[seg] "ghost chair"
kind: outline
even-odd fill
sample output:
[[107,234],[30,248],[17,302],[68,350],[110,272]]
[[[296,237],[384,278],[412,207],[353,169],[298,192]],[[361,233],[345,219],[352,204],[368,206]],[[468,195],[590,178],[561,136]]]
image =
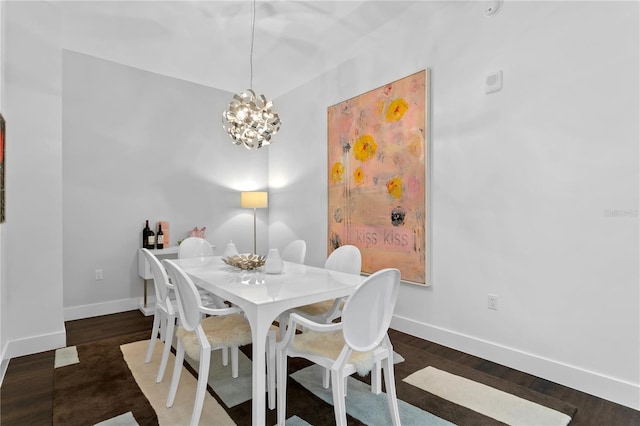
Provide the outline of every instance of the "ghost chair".
[[303,264],[306,256],[306,242],[303,240],[294,240],[287,245],[282,251],[281,258],[285,261],[293,262],[294,263]]
[[[287,357],[298,357],[307,359],[331,371],[331,379],[335,419],[337,425],[346,425],[346,411],[345,402],[346,384],[348,376],[354,373],[365,375],[373,369],[377,363],[381,363],[384,375],[388,404],[393,425],[399,425],[400,421],[395,384],[393,358],[393,348],[387,332],[390,324],[400,284],[400,270],[390,268],[381,270],[373,274],[360,284],[346,302],[342,314],[341,322],[328,324],[311,321],[297,314],[290,314],[286,333],[277,346],[277,425],[285,425],[286,412]],[[295,333],[299,324],[305,329],[304,333]]]
[[[205,239],[198,237],[188,237],[178,246],[178,259],[193,258],[210,258],[214,257],[214,252],[210,243]],[[202,297],[205,305],[213,303],[217,308],[224,308],[228,306],[223,299],[203,289],[198,287],[198,290]]]
[[[324,267],[326,269],[358,275],[360,274],[362,260],[360,251],[356,246],[350,245],[343,245],[332,252],[325,262]],[[332,299],[298,307],[289,312],[293,313],[297,313],[313,321],[318,322],[330,323],[335,319],[340,317],[345,298]]]
[[177,301],[170,299],[169,295],[173,291],[174,287],[169,281],[167,273],[156,256],[147,249],[142,248],[142,251],[150,267],[152,273],[156,298],[153,323],[150,340],[145,360],[145,363],[150,363],[158,336],[160,336],[160,340],[164,342],[164,348],[162,353],[160,365],[156,379],[157,384],[163,380],[174,335],[174,330],[178,312]]
[[[291,310],[281,317],[281,324],[286,325],[287,315],[292,313],[296,313],[312,321],[323,323],[329,323],[340,317],[346,298],[339,298],[314,303],[298,307]],[[350,245],[342,245],[331,253],[325,262],[324,267],[326,269],[353,274],[359,275],[361,271],[361,264],[362,260],[360,251],[356,246]],[[372,382],[372,388],[374,393],[380,393],[379,386],[380,378],[379,373],[380,369],[378,365],[373,373]],[[323,387],[328,388],[330,379],[329,370],[325,368],[325,373],[323,377]],[[285,331],[281,327],[281,332]]]
[[[179,384],[185,353],[192,359],[199,362],[197,388],[190,425],[194,426],[199,423],[208,382],[211,351],[230,347],[232,356],[232,377],[238,377],[238,347],[252,343],[251,326],[239,307],[211,308],[203,306],[201,298],[195,285],[188,275],[173,261],[167,259],[163,261],[176,288],[180,325],[176,333],[178,340],[174,370],[166,405],[168,409],[173,405]],[[266,345],[267,355],[267,376],[269,408],[275,408],[275,344],[276,334],[274,328],[268,332]],[[203,319],[203,314],[208,316]]]

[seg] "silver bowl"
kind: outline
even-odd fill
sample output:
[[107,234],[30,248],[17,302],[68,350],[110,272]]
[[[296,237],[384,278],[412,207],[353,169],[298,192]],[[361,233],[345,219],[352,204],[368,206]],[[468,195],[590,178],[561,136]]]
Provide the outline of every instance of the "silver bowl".
[[226,258],[222,258],[222,261],[231,266],[238,268],[242,270],[253,270],[258,268],[264,265],[266,258],[262,256],[254,254],[249,254],[247,255],[241,255],[231,256]]

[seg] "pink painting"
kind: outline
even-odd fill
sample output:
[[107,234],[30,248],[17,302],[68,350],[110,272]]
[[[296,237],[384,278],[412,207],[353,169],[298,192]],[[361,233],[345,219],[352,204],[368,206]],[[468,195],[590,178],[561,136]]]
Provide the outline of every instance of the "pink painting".
[[369,273],[388,267],[399,268],[403,281],[427,285],[427,236],[426,232],[427,208],[427,130],[426,125],[428,76],[427,69],[328,108],[328,223],[329,253],[342,245],[350,244],[358,247],[362,254],[362,272]]

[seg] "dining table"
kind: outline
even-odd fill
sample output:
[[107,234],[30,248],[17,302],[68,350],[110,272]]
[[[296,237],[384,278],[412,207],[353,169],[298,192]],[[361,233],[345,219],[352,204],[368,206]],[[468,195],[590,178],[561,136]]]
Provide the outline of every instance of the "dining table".
[[278,274],[267,274],[260,268],[252,270],[242,270],[225,263],[219,255],[214,257],[179,259],[174,261],[194,280],[196,285],[228,301],[242,309],[251,326],[252,340],[252,426],[264,425],[266,416],[266,400],[265,396],[266,382],[266,340],[269,329],[279,315],[293,308],[325,300],[349,296],[361,282],[365,280],[364,276],[345,273],[308,265],[294,263],[285,261],[283,271]]

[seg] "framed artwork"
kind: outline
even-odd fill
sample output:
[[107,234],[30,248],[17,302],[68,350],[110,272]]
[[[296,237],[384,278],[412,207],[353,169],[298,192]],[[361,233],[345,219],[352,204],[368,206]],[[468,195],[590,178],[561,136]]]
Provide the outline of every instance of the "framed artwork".
[[0,113],[0,223],[5,223],[5,133],[6,125],[4,117]]
[[427,123],[429,90],[429,71],[424,70],[335,105],[328,107],[328,249],[330,253],[339,246],[349,244],[357,246],[362,254],[362,272],[370,274],[384,268],[392,267],[400,270],[403,281],[421,285],[431,285],[428,281],[429,238],[427,221],[429,184],[428,177],[429,144]]

